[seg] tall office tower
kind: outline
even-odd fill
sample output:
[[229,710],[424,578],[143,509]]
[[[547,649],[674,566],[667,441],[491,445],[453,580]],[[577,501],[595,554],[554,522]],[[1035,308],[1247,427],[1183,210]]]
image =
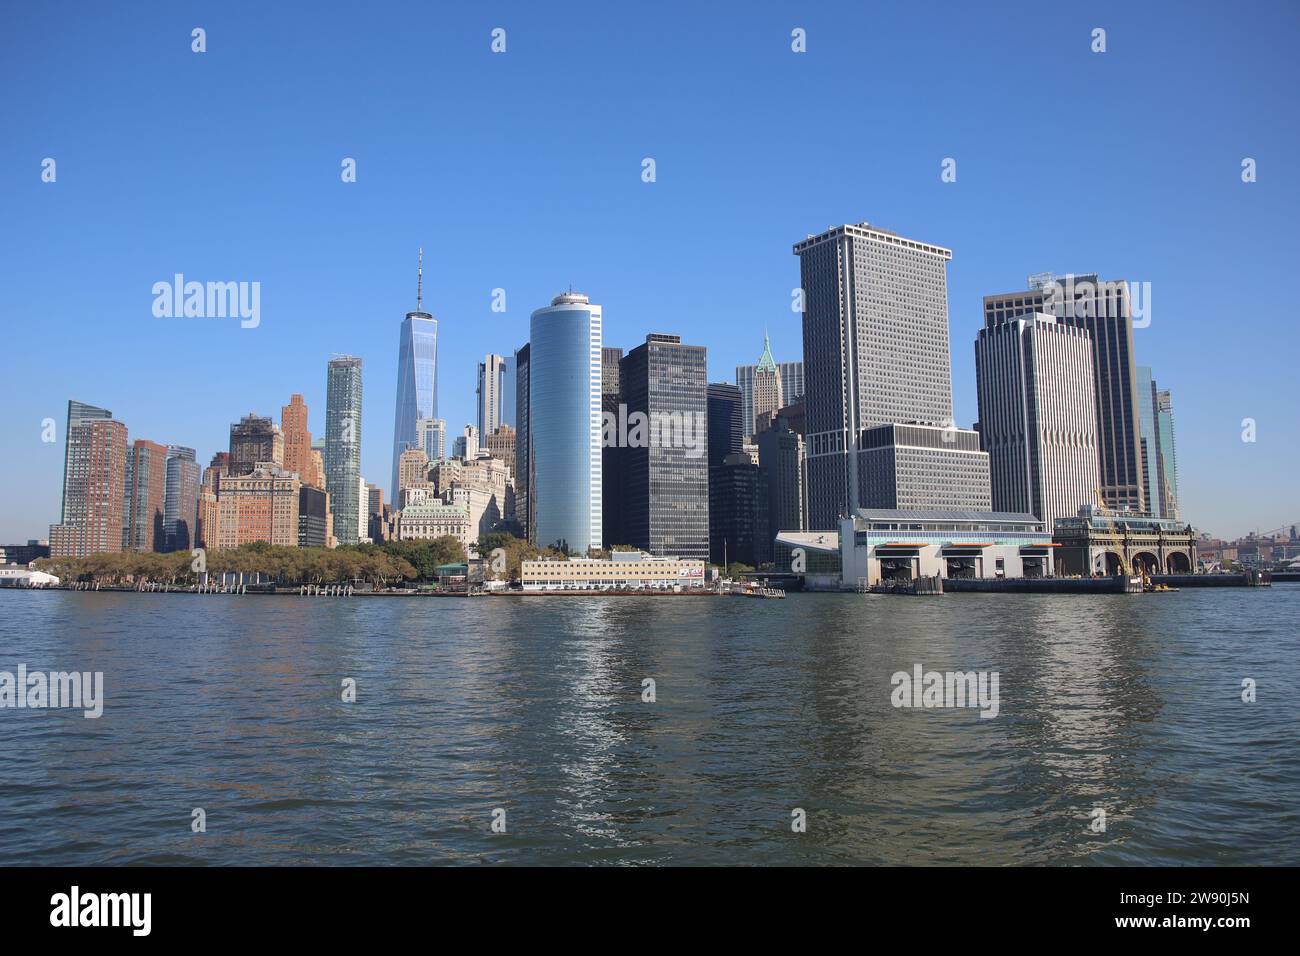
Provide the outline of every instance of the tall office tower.
[[477,458],[479,454],[479,441],[480,435],[477,428],[472,425],[466,425],[460,440],[462,441],[460,457],[470,460]]
[[197,532],[197,518],[200,481],[200,467],[197,463],[195,450],[184,446],[170,445],[167,449],[164,521],[166,533],[165,551],[189,551],[195,544]]
[[807,520],[810,529],[835,528],[840,516],[862,507],[858,450],[862,430],[883,424],[910,422],[951,425],[952,413],[946,275],[950,249],[915,241],[864,223],[836,227],[795,244],[793,251],[799,257],[804,306],[803,339],[810,513]]
[[358,476],[356,492],[358,503],[356,534],[358,543],[366,543],[370,542],[369,531],[369,523],[368,505],[369,499],[368,484],[363,476]]
[[722,512],[719,507],[715,487],[720,479],[720,470],[727,456],[741,452],[744,439],[742,414],[743,396],[740,386],[727,383],[709,383],[706,393],[708,424],[708,466],[710,494],[709,528],[710,560],[720,564],[723,550]]
[[330,499],[334,537],[340,545],[353,545],[359,542],[358,528],[365,517],[359,490],[362,404],[362,359],[351,356],[340,356],[330,360],[327,367],[325,465],[326,487]]
[[324,489],[326,485],[324,463],[324,457],[325,443],[323,438],[319,438],[312,441],[310,455],[310,466],[311,476],[305,479],[307,483],[317,488]]
[[125,483],[127,448],[127,428],[123,423],[113,420],[110,411],[70,400],[65,438],[65,466],[61,522],[50,529],[51,557],[80,557],[99,552],[121,552],[125,511]]
[[477,388],[477,426],[479,434],[485,436],[491,433],[501,424],[503,409],[502,404],[505,390],[506,358],[489,352],[483,362],[478,363]]
[[515,502],[516,516],[526,539],[536,542],[530,498],[532,467],[530,443],[530,345],[526,343],[515,351],[516,379],[516,441]]
[[723,566],[739,563],[755,567],[770,560],[774,534],[771,530],[768,515],[768,494],[764,472],[745,453],[728,454],[715,473],[716,480],[710,484],[710,513],[716,533],[711,535],[709,561]]
[[219,542],[219,490],[221,477],[225,474],[228,466],[229,456],[228,452],[217,452],[213,457],[209,466],[204,470],[199,494],[198,509],[198,526],[195,539],[198,546],[210,549],[217,549]]
[[417,422],[423,418],[437,418],[437,346],[438,324],[432,315],[422,310],[422,252],[421,248],[417,273],[417,309],[407,313],[400,329],[393,447],[391,489],[398,486],[399,461],[401,453],[417,441]]
[[1147,508],[1142,477],[1142,460],[1133,341],[1132,305],[1126,281],[1100,281],[1096,274],[1059,277],[1046,273],[1029,277],[1027,290],[984,297],[985,326],[990,326],[1028,312],[1051,313],[1065,323],[1085,328],[1091,336],[1102,499],[1110,508],[1142,512]]
[[[678,335],[651,333],[645,343],[630,350],[620,363],[620,403],[627,407],[628,439],[618,435],[622,524],[620,542],[658,556],[709,559],[706,347],[682,344]],[[646,419],[644,440],[636,441],[634,417],[639,411]],[[622,425],[616,419],[611,424],[621,432]]]
[[1167,390],[1156,390],[1156,410],[1158,447],[1160,506],[1161,517],[1176,520],[1181,517],[1178,502],[1178,475],[1171,392]]
[[791,429],[785,419],[777,417],[771,427],[755,436],[759,448],[760,468],[765,478],[768,494],[766,507],[772,538],[780,531],[804,530],[804,509],[803,476],[804,450],[802,437]]
[[259,417],[253,412],[230,426],[230,437],[228,475],[237,476],[251,473],[258,463],[270,463],[282,468],[284,461],[284,436],[270,417]]
[[499,425],[515,427],[517,422],[517,371],[515,357],[511,355],[503,358],[503,375],[501,387],[500,418]]
[[514,427],[507,425],[501,425],[485,438],[484,446],[490,456],[503,462],[508,470],[512,485],[515,473],[515,461],[517,436]]
[[980,448],[980,434],[974,430],[918,424],[888,424],[865,429],[859,437],[859,508],[964,511],[990,511],[991,499],[989,454]]
[[[778,380],[777,387],[782,400],[780,404],[787,404],[801,399],[804,394],[804,362],[798,361],[777,363],[772,356],[769,339],[765,332],[763,353],[758,363],[736,367],[736,383],[742,394],[742,417],[747,437],[755,434],[758,429],[756,424],[759,413],[756,409],[754,396],[755,378],[761,367],[766,371],[775,369]],[[771,387],[770,383],[766,386],[770,394]]]
[[764,343],[764,350],[754,371],[752,392],[753,420],[745,423],[748,435],[756,435],[759,429],[757,423],[764,414],[773,415],[784,404],[781,378],[770,349],[770,342],[765,332]]
[[298,547],[328,548],[330,527],[328,511],[328,495],[323,489],[307,484],[300,483],[298,515]]
[[[409,488],[428,484],[429,460],[422,448],[411,448],[402,453],[399,463],[399,481],[394,498],[395,505],[400,508],[405,505],[404,491]],[[373,506],[370,513],[375,513]]]
[[1033,312],[980,329],[975,345],[981,445],[989,453],[992,511],[1035,514],[1050,532],[1056,518],[1075,517],[1081,505],[1094,503],[1100,483],[1097,458],[1096,422],[1091,343],[1086,330],[1059,322],[1053,316]]
[[296,547],[299,539],[299,510],[301,483],[297,476],[274,465],[262,463],[246,474],[224,476],[221,480],[218,501],[218,547],[224,550],[259,541],[281,546]]
[[[602,537],[606,547],[613,547],[628,543],[623,527],[623,513],[624,503],[622,495],[621,454],[623,449],[602,437]],[[608,420],[611,415],[617,420],[621,399],[620,390],[620,366],[623,356],[623,349],[616,347],[601,347],[601,398],[602,420]]]
[[137,439],[129,446],[125,469],[124,500],[123,550],[166,551],[165,509],[167,485],[167,463],[168,449],[163,445],[144,439]]
[[373,543],[382,543],[386,538],[385,508],[383,501],[383,488],[373,483],[366,483],[366,499],[367,526],[365,534]]
[[1151,368],[1144,366],[1135,366],[1136,396],[1138,411],[1138,431],[1141,454],[1141,474],[1146,510],[1152,517],[1162,517],[1160,512],[1158,427],[1156,415],[1156,386]]
[[285,470],[298,473],[301,480],[310,483],[314,475],[314,468],[311,457],[312,437],[308,427],[308,409],[301,394],[293,394],[288,405],[282,406],[281,427],[285,449],[283,466]]
[[417,423],[417,436],[416,445],[424,451],[429,461],[436,461],[445,457],[446,433],[446,421],[438,418],[422,418]]
[[741,388],[727,383],[709,383],[707,387],[708,441],[708,462],[711,467],[720,466],[727,454],[740,453],[745,436],[743,428],[743,401]]
[[584,295],[570,291],[554,297],[550,306],[533,311],[530,322],[529,427],[528,449],[532,468],[529,484],[529,519],[537,545],[545,546],[561,543],[581,556],[602,544],[602,432],[601,393],[602,310]]

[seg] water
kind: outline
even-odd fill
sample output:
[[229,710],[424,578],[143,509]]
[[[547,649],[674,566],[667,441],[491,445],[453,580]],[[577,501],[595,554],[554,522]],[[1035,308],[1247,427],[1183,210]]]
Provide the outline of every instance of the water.
[[[950,595],[936,598],[794,594],[784,601],[695,598],[334,599],[0,591],[0,669],[104,671],[106,706],[98,721],[67,710],[0,709],[0,864],[408,864],[485,862],[535,864],[1300,864],[1297,643],[1300,586],[1212,590],[1137,596]],[[1001,713],[982,720],[977,711],[892,708],[890,675],[918,663],[931,670],[998,670]],[[1089,831],[1094,806],[1108,810],[1105,833]],[[1242,703],[1241,680],[1257,680],[1258,702]],[[792,809],[807,811],[807,833],[791,833]],[[357,680],[357,703],[341,701],[341,681]],[[207,833],[190,832],[195,807],[206,810]],[[490,832],[494,807],[506,810],[506,833]],[[643,678],[656,681],[657,702],[641,702]]]

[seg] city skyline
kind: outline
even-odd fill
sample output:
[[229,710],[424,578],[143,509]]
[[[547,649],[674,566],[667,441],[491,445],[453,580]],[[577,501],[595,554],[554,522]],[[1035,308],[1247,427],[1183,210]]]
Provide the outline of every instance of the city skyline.
[[[345,118],[258,166],[220,147],[206,158],[183,138],[134,146],[139,118],[111,105],[164,58],[178,89],[155,91],[159,111],[199,90],[212,101],[211,122],[233,121],[252,84],[275,85],[314,51],[293,41],[284,17],[214,12],[206,57],[188,51],[188,23],[172,18],[135,32],[96,19],[94,43],[75,24],[66,37],[68,73],[49,79],[45,95],[60,105],[105,70],[84,123],[46,130],[9,104],[0,108],[11,132],[0,162],[12,216],[4,233],[12,275],[0,304],[15,335],[3,369],[17,390],[0,439],[0,540],[41,538],[58,518],[65,405],[70,398],[110,407],[135,437],[194,446],[206,462],[231,422],[250,410],[273,416],[292,392],[324,410],[320,365],[343,350],[367,360],[362,474],[381,482],[388,469],[388,403],[394,393],[391,317],[408,305],[410,251],[423,244],[429,259],[425,296],[440,321],[441,416],[453,436],[474,419],[474,365],[488,352],[509,356],[527,336],[527,314],[571,280],[605,307],[605,344],[631,349],[651,331],[677,332],[710,349],[709,381],[754,360],[756,330],[769,326],[776,357],[797,359],[801,333],[788,299],[799,278],[788,245],[832,222],[869,221],[952,248],[947,295],[956,422],[965,427],[977,419],[973,343],[983,296],[1020,287],[1031,272],[1091,272],[1153,283],[1154,321],[1133,333],[1137,358],[1173,396],[1178,425],[1179,513],[1198,528],[1227,538],[1295,521],[1289,494],[1300,454],[1268,385],[1298,344],[1274,279],[1291,260],[1297,193],[1281,162],[1297,145],[1293,125],[1277,122],[1294,75],[1281,36],[1249,33],[1227,13],[1190,12],[1190,21],[1102,5],[1094,14],[1112,39],[1104,56],[1088,51],[1089,24],[1058,12],[1022,19],[954,10],[963,38],[924,51],[918,13],[766,12],[741,25],[712,10],[692,16],[692,30],[652,30],[639,46],[618,42],[621,14],[595,10],[555,20],[525,9],[502,14],[511,49],[495,59],[487,50],[488,24],[460,11],[436,15],[445,65],[486,85],[463,106],[424,107],[395,80],[381,89],[394,108],[461,125],[520,96],[542,117],[594,95],[546,64],[538,52],[560,35],[586,39],[620,91],[634,88],[639,66],[671,49],[683,75],[664,78],[640,123],[623,122],[598,95],[593,105],[603,138],[578,170],[540,150],[523,163],[494,157],[492,136],[470,135],[459,157],[429,157],[372,130],[352,107],[378,93],[371,79],[332,105]],[[944,75],[971,77],[943,103],[918,101],[916,93],[894,88],[882,121],[897,136],[886,144],[859,130],[816,178],[802,168],[800,127],[819,139],[831,106],[808,101],[808,84],[852,75],[842,61],[853,36],[874,39],[884,63],[943,64]],[[1015,154],[977,126],[1063,100],[1139,119],[1090,131],[1090,157]],[[179,272],[205,280],[261,282],[263,319],[256,329],[221,319],[162,319],[149,314],[150,284]],[[691,147],[718,104],[714,98],[671,121],[693,78],[714,71],[720,49],[737,82],[725,131],[748,160],[716,170],[707,146]],[[972,52],[983,41],[1025,44],[1025,69],[1043,68],[1032,89]],[[725,218],[736,241],[693,264],[679,241],[689,229]],[[1220,48],[1206,62],[1157,75],[1185,51],[1191,29],[1212,29]],[[251,50],[279,52],[274,71],[219,89]],[[1181,118],[1193,109],[1215,128],[1224,149],[1188,150],[1197,133]],[[34,93],[22,48],[8,46],[19,98]],[[546,125],[509,114],[499,136],[534,136]],[[55,363],[47,332],[57,323],[79,342]],[[808,54],[792,55],[787,39],[793,25],[808,29]],[[138,217],[168,234],[145,242],[129,223]],[[575,203],[589,221],[555,219],[556,203]],[[354,155],[359,181],[339,183],[338,162]],[[58,182],[41,183],[38,162],[58,159]],[[1242,157],[1259,160],[1259,181],[1241,182]],[[108,72],[109,49],[141,62]],[[321,24],[317,42],[339,42],[341,26]],[[940,181],[942,159],[957,159],[957,181]],[[657,160],[657,182],[641,181],[641,160]],[[57,422],[57,441],[40,443],[41,422]],[[1241,441],[1245,418],[1258,423],[1257,442]],[[508,310],[492,312],[492,291],[506,290]],[[1054,201],[1056,217],[1030,220]],[[31,27],[20,11],[13,37]],[[433,195],[413,196],[425,176]]]

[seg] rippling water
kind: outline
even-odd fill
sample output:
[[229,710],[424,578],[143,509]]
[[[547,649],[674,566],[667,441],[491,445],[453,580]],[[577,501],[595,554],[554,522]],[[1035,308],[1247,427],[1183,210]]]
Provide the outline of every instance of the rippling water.
[[[334,599],[0,591],[0,669],[103,671],[107,704],[98,721],[67,710],[0,709],[0,864],[559,863],[586,864],[1300,864],[1297,640],[1300,586],[1267,589],[1210,589],[1141,596],[950,595],[937,598],[793,594],[785,601],[691,598]],[[1000,714],[983,720],[976,711],[894,709],[890,675],[919,663],[927,669],[1000,672]],[[1107,809],[1106,833],[1089,831],[1093,807]],[[807,810],[807,833],[791,833],[792,808]],[[1257,680],[1258,702],[1242,703],[1241,681]],[[506,833],[491,833],[492,809],[506,809]],[[207,813],[207,833],[190,832],[194,807]],[[341,701],[341,681],[357,680],[357,702]],[[642,703],[642,679],[654,678],[658,701]]]

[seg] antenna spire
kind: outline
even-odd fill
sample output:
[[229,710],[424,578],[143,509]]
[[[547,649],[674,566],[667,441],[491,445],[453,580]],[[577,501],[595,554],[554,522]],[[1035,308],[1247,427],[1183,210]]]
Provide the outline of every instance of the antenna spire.
[[417,272],[417,312],[422,311],[422,247],[419,247],[419,254]]

